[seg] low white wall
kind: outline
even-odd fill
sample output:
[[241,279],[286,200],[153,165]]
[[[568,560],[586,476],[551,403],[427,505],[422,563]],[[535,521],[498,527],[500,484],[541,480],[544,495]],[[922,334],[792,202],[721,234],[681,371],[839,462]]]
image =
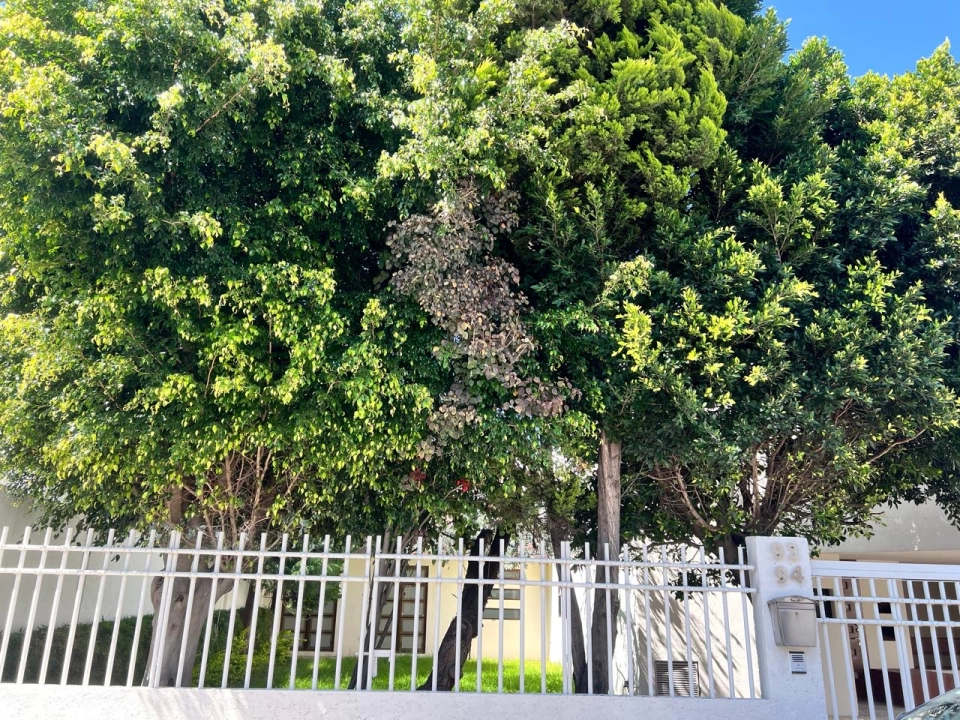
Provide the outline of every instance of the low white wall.
[[5,719],[14,720],[48,717],[69,717],[73,720],[169,720],[176,718],[223,720],[254,718],[312,719],[337,720],[437,717],[446,720],[474,720],[478,717],[494,717],[505,720],[549,717],[553,720],[581,720],[585,717],[598,717],[607,720],[635,720],[639,717],[664,718],[671,720],[743,720],[811,720],[807,705],[793,706],[768,700],[706,700],[702,699],[605,697],[436,693],[332,692],[258,690],[224,690],[113,688],[66,686],[6,686],[0,686],[0,705]]

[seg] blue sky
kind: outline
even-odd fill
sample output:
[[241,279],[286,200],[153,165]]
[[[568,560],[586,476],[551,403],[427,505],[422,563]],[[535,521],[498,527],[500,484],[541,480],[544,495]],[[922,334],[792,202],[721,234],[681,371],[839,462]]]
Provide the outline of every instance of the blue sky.
[[826,36],[832,45],[843,51],[852,75],[859,75],[869,70],[892,75],[914,69],[917,60],[930,54],[945,39],[949,37],[955,58],[960,52],[960,0],[766,0],[764,5],[774,7],[780,19],[793,18],[788,29],[792,49],[797,49],[808,36]]

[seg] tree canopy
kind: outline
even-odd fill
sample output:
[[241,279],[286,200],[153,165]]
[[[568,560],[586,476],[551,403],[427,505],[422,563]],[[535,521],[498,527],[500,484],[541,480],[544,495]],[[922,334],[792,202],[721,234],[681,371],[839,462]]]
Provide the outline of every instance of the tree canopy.
[[[641,0],[631,3],[410,0],[113,2],[14,0],[0,9],[0,306],[0,465],[15,490],[42,499],[54,521],[82,512],[94,524],[190,523],[237,532],[300,525],[465,527],[489,519],[530,524],[546,503],[567,508],[599,456],[598,507],[623,508],[627,533],[728,544],[748,533],[794,532],[830,542],[861,526],[875,503],[921,491],[950,495],[957,420],[954,269],[956,265],[956,64],[945,47],[905,77],[850,79],[838,52],[815,40],[787,59],[784,27],[755,1]],[[583,525],[617,546],[621,530],[609,515]]]
[[292,527],[323,511],[339,493],[372,484],[389,498],[401,493],[386,470],[412,457],[432,401],[429,385],[410,374],[417,348],[407,338],[418,319],[374,289],[385,224],[393,211],[389,193],[377,190],[376,160],[395,138],[383,99],[395,90],[397,73],[388,60],[396,39],[389,26],[364,3],[115,3],[5,3],[0,34],[0,254],[4,266],[1,429],[4,468],[17,489],[42,498],[58,520],[81,512],[92,522],[131,525],[202,520],[207,527],[251,532],[268,523]]

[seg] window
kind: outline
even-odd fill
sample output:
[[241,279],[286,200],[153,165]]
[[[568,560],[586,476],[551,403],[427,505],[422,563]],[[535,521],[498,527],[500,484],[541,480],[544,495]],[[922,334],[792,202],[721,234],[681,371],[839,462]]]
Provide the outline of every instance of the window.
[[488,620],[499,620],[501,616],[501,602],[503,605],[502,614],[503,620],[520,620],[520,612],[519,603],[521,590],[517,587],[510,587],[500,586],[499,583],[511,580],[520,580],[521,572],[519,567],[506,568],[505,566],[502,570],[503,581],[497,578],[498,585],[492,588],[488,605],[484,610],[482,617]]
[[[397,652],[412,653],[414,646],[414,632],[416,628],[417,638],[416,646],[418,653],[424,653],[427,621],[427,584],[420,584],[419,609],[417,605],[417,583],[412,582],[404,583],[400,582],[400,591],[399,613],[397,629]],[[392,582],[387,599],[381,614],[381,629],[386,631],[388,640],[382,645],[388,648],[389,642],[391,617],[393,610],[393,587]],[[412,566],[406,569],[406,576],[415,576],[416,567]],[[420,567],[420,578],[428,577],[428,567]]]
[[[310,614],[303,612],[300,621],[300,633],[297,643],[298,651],[313,651],[319,642],[320,650],[329,652],[334,650],[334,638],[339,600],[332,600],[324,604],[322,615]],[[285,608],[281,620],[281,629],[293,632],[296,628],[296,615]]]

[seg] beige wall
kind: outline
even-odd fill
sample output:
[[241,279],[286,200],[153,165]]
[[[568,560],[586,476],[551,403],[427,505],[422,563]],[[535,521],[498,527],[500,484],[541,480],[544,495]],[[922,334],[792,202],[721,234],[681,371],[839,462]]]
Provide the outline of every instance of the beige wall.
[[[457,612],[457,598],[460,585],[456,581],[458,574],[457,563],[450,561],[445,563],[424,565],[428,577],[435,580],[421,586],[427,594],[425,626],[425,653],[431,656]],[[335,646],[341,642],[339,632],[342,625],[342,645],[344,655],[354,655],[358,652],[365,590],[365,563],[355,559],[346,566],[344,574],[348,579],[340,599],[337,620],[338,634],[335,638]],[[549,589],[530,586],[522,588],[524,633],[523,644],[524,657],[528,660],[539,660],[541,656],[540,628],[542,618],[549,638],[556,592]],[[480,649],[484,658],[497,659],[501,640],[500,622],[496,619],[484,619],[482,623],[482,632],[471,648],[471,658],[476,658]],[[520,620],[505,619],[502,626],[503,658],[518,659],[521,651]],[[540,580],[541,566],[527,563],[525,570],[527,580]],[[520,609],[521,601],[504,599],[503,609]],[[499,600],[491,599],[487,606],[488,610],[499,610]],[[520,590],[520,586],[505,579],[504,588]],[[436,583],[438,573],[441,578],[449,582]],[[546,649],[549,660],[551,651],[549,645]],[[465,562],[461,567],[461,577],[465,570]],[[548,564],[547,573],[552,572]]]

